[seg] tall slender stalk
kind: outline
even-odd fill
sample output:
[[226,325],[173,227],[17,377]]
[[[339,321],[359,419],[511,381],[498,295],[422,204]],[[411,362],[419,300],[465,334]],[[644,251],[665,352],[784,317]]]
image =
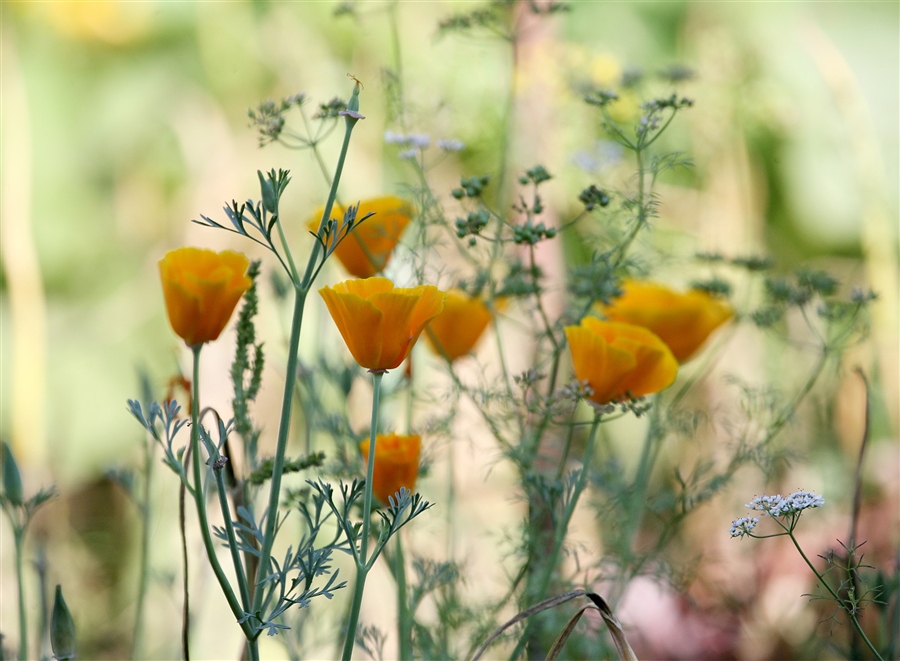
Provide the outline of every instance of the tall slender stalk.
[[14,529],[15,563],[18,592],[19,628],[19,657],[20,661],[27,661],[28,657],[27,622],[27,617],[25,601],[25,591],[23,571],[23,554],[24,526],[17,526]]
[[[270,561],[277,525],[280,488],[289,433],[298,361],[298,350],[305,303],[316,274],[322,247],[317,240],[313,246],[301,281],[294,281],[294,308],[287,356],[286,375],[278,433],[268,503],[265,520],[265,529],[259,557],[258,572],[253,593],[252,613],[256,613],[261,610],[264,590],[260,588],[268,574]],[[340,154],[319,228],[319,232],[330,217],[337,193],[353,128],[358,120],[358,116],[346,115],[345,133]],[[354,112],[359,108],[358,96],[361,88],[357,82],[347,108]]]
[[[247,641],[255,641],[256,635],[251,625],[244,617],[245,611],[235,594],[229,581],[222,568],[217,556],[215,547],[210,531],[200,468],[201,456],[199,449],[200,401],[199,376],[200,355],[203,344],[191,347],[193,356],[191,430],[191,447],[194,487],[190,490],[193,495],[198,516],[201,534],[210,564],[232,612],[239,623]],[[251,660],[258,659],[255,643],[250,645]]]
[[[570,522],[579,500],[587,484],[590,462],[593,454],[602,414],[595,413],[583,458],[583,464],[573,491],[567,503],[560,520],[556,526],[552,548],[533,587],[527,592],[528,606],[540,601],[544,596],[549,586],[563,546]],[[533,628],[532,620],[529,620],[513,652],[509,657],[510,661],[515,661],[520,655],[531,635]]]
[[409,595],[407,586],[405,560],[402,548],[402,535],[397,535],[396,550],[393,557],[394,573],[397,587],[398,603],[398,632],[400,661],[412,661],[413,657],[412,640],[412,614],[409,607]]
[[149,574],[150,538],[151,492],[152,471],[154,460],[155,443],[144,443],[145,454],[142,475],[143,482],[140,509],[142,518],[141,523],[141,541],[138,591],[137,596],[130,659],[138,658],[143,642],[143,614]]
[[371,518],[372,498],[372,484],[373,480],[380,401],[381,384],[384,372],[377,372],[372,373],[374,378],[373,389],[373,399],[369,450],[367,464],[367,473],[364,496],[363,517],[359,552],[355,556],[357,569],[352,600],[347,629],[342,655],[342,661],[349,661],[353,651],[361,606],[367,575],[370,568],[368,564],[368,541]]

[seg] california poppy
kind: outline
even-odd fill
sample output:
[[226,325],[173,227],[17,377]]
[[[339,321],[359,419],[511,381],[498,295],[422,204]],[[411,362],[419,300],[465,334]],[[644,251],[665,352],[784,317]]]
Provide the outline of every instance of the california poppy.
[[459,290],[450,290],[446,292],[443,310],[431,321],[426,330],[426,338],[430,346],[436,353],[445,357],[451,362],[471,352],[491,320],[491,312],[482,300],[476,297],[472,297]]
[[647,329],[629,324],[602,321],[592,317],[585,317],[580,325],[565,327],[565,331],[571,354],[576,378],[581,381],[587,381],[592,391],[589,399],[598,404],[606,404],[629,395],[636,397],[654,393],[666,388],[674,381],[678,370],[678,362],[663,341]]
[[628,280],[622,284],[623,295],[615,299],[611,305],[600,308],[609,320],[639,325],[650,330],[666,343],[679,363],[684,363],[692,357],[716,328],[728,321],[733,315],[733,311],[726,303],[704,291],[692,290],[685,293],[678,293],[656,283]]
[[444,293],[433,286],[426,285],[410,288],[395,288],[391,280],[379,277],[344,281],[332,287],[325,287],[319,290],[349,350],[359,365],[372,371],[382,371],[397,368],[411,350],[424,328],[443,309]]
[[[407,435],[388,434],[376,436],[372,491],[384,505],[389,504],[389,498],[397,493],[401,487],[414,491],[418,471],[421,441],[419,435]],[[370,441],[366,440],[360,443],[360,450],[364,458],[368,457]]]
[[216,252],[209,250],[186,247],[171,251],[158,263],[168,318],[173,329],[190,347],[217,339],[227,324],[237,304],[252,283],[251,278],[246,275],[250,261],[242,254],[230,251]]
[[[341,242],[335,250],[334,254],[350,274],[358,278],[368,278],[384,270],[390,260],[392,253],[414,213],[412,205],[399,197],[387,196],[361,201],[356,216],[360,220],[370,213],[374,215],[360,223]],[[317,208],[307,225],[313,232],[317,232],[324,210],[324,206]],[[332,217],[342,219],[345,209],[336,203],[332,210]]]

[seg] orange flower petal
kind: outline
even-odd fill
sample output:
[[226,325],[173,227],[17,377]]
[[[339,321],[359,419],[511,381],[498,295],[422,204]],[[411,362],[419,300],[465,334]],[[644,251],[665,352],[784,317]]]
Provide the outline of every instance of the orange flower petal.
[[713,332],[733,316],[733,312],[727,304],[703,291],[694,290],[681,294],[655,283],[635,281],[627,281],[622,284],[623,294],[608,306],[601,307],[603,314],[610,320],[642,326],[652,331],[664,341],[680,363],[686,362],[694,355]]
[[469,296],[460,290],[451,290],[446,293],[443,311],[432,320],[427,329],[426,338],[435,353],[445,356],[451,362],[471,352],[492,319],[492,314],[482,300]]
[[590,399],[599,404],[607,404],[621,394],[617,386],[635,368],[637,361],[631,353],[611,346],[603,337],[583,326],[572,326],[564,328],[571,352],[576,378],[580,381],[587,381],[593,391]]
[[231,251],[217,252],[193,248],[183,248],[169,252],[158,264],[168,316],[173,329],[190,347],[217,339],[227,324],[237,304],[252,282],[246,274],[249,262],[245,256]]
[[570,346],[576,378],[588,381],[594,392],[590,399],[602,405],[628,395],[638,397],[657,392],[669,386],[677,376],[678,364],[668,347],[656,335],[644,328],[633,325],[602,321],[591,317],[583,318],[580,326],[572,326],[564,328]]
[[[360,202],[356,218],[362,218],[371,212],[375,215],[360,223],[337,247],[334,253],[350,274],[358,278],[368,278],[384,270],[404,230],[414,215],[414,208],[403,199],[392,196],[386,196]],[[324,210],[324,204],[315,211],[307,224],[311,231],[317,232]],[[345,209],[336,203],[332,210],[332,217],[342,222]]]
[[444,294],[431,285],[412,288],[394,288],[392,281],[382,278],[369,278],[362,280],[346,281],[332,287],[323,287],[320,292],[353,357],[362,367],[372,370],[386,370],[396,368],[409,353],[425,326],[442,309]]
[[[417,477],[422,439],[417,435],[402,436],[395,434],[377,435],[376,439],[372,490],[383,504],[388,505],[390,497],[397,493],[402,486],[414,492]],[[369,451],[370,441],[366,440],[359,445],[364,461],[367,461]]]

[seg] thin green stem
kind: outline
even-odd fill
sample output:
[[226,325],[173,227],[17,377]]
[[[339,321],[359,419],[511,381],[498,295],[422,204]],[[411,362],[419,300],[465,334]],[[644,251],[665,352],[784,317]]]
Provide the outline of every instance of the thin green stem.
[[566,442],[563,454],[560,460],[557,472],[556,479],[561,480],[569,456],[574,436],[576,408],[572,413],[572,417],[568,426]]
[[295,287],[295,297],[291,331],[288,348],[285,383],[276,449],[273,461],[273,469],[270,487],[269,502],[265,517],[265,529],[260,551],[260,558],[251,612],[256,613],[262,606],[263,596],[266,591],[262,588],[262,584],[268,574],[271,554],[277,525],[280,488],[292,411],[292,403],[297,371],[299,341],[307,291]]
[[224,525],[229,548],[238,582],[241,601],[244,610],[249,612],[250,604],[249,592],[245,573],[231,516],[222,469],[214,465],[214,471],[220,507],[224,521]]
[[834,599],[849,616],[857,632],[871,651],[879,661],[884,661],[882,657],[866,635],[859,622],[855,614],[847,606],[845,602],[827,582],[824,578],[816,569],[803,551],[793,534],[792,530],[788,530],[787,533],[798,552],[819,581],[831,595]]
[[[293,397],[296,380],[300,334],[306,298],[314,280],[322,246],[317,240],[313,245],[302,281],[294,281],[295,297],[290,337],[288,347],[285,384],[276,446],[263,541],[261,545],[258,573],[253,599],[253,612],[260,610],[263,602],[262,584],[268,574],[271,554],[277,525],[280,488],[291,418]],[[345,133],[339,158],[329,194],[318,230],[319,234],[329,218],[334,204],[353,128],[358,120],[347,115]],[[359,86],[357,85],[351,98],[358,97]]]
[[142,517],[141,524],[141,543],[138,592],[137,597],[130,658],[137,659],[141,650],[143,633],[143,613],[149,573],[151,500],[150,496],[154,458],[155,442],[144,443],[145,451],[143,473],[143,487],[140,508]]
[[353,651],[364,589],[369,568],[367,563],[368,555],[368,541],[371,518],[372,498],[372,491],[380,402],[381,384],[384,372],[373,372],[373,398],[369,450],[367,464],[367,473],[364,496],[363,515],[359,554],[356,558],[357,566],[353,598],[350,610],[346,635],[342,655],[342,661],[349,661]]
[[[239,588],[242,606],[246,612],[250,612],[251,598],[248,587],[247,575],[242,562],[232,520],[223,473],[223,469],[214,464],[214,472],[221,512],[223,517],[228,544]],[[246,640],[247,645],[248,659],[252,661],[257,661],[259,657],[257,638]],[[219,460],[219,455],[213,461],[217,461]]]
[[23,573],[23,556],[24,526],[14,525],[15,564],[18,593],[19,625],[19,657],[20,661],[27,661],[28,657],[27,622],[27,617],[25,601],[25,587]]
[[[210,532],[200,468],[201,456],[199,449],[199,442],[200,408],[199,373],[200,355],[202,344],[191,347],[193,353],[191,431],[191,447],[194,485],[192,492],[197,510],[201,534],[210,564],[232,612],[238,620],[243,620],[245,612],[238,600],[219,562]],[[239,624],[247,640],[252,640],[255,636],[249,621],[245,620]]]
[[412,615],[410,611],[405,568],[405,560],[402,548],[402,535],[397,535],[396,550],[393,557],[394,573],[397,588],[398,606],[398,632],[400,661],[412,661],[413,657],[412,640]]
[[[555,531],[553,544],[550,553],[532,590],[528,591],[527,598],[529,606],[542,600],[548,588],[558,561],[568,530],[570,522],[579,500],[587,484],[590,462],[594,452],[594,447],[602,416],[600,413],[595,413],[583,459],[583,465],[572,493],[568,501]],[[530,637],[534,622],[530,619],[514,651],[508,658],[512,661],[518,658]]]

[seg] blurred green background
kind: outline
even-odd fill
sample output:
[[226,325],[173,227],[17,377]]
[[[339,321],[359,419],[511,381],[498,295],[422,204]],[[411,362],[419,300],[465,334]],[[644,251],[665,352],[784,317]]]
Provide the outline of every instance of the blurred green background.
[[[385,15],[392,3],[362,2],[353,14],[337,16],[332,2],[2,2],[2,128],[0,162],[2,229],[0,433],[11,440],[31,488],[56,481],[65,493],[111,488],[99,480],[108,467],[135,462],[141,435],[125,409],[125,398],[138,395],[137,371],[145,368],[160,391],[185,358],[165,320],[155,263],[166,251],[185,244],[247,250],[247,244],[188,222],[202,213],[221,220],[223,202],[258,196],[255,170],[283,167],[293,170],[286,217],[296,219],[292,240],[309,241],[302,222],[328,191],[311,155],[274,146],[260,149],[246,112],[262,100],[305,91],[316,103],[348,95],[348,71],[364,82],[363,108],[342,190],[349,199],[399,191],[407,174],[382,139],[384,130],[398,128],[386,106],[382,69],[394,67],[394,46]],[[834,269],[843,282],[870,286],[882,295],[873,316],[873,341],[862,357],[878,373],[886,435],[896,435],[898,386],[898,196],[900,192],[900,7],[896,2],[763,3],[571,2],[571,9],[537,28],[519,69],[517,131],[512,157],[516,167],[531,167],[536,154],[559,179],[561,212],[590,178],[575,164],[577,153],[592,150],[600,134],[563,83],[572,75],[613,82],[634,68],[652,72],[681,63],[696,74],[679,88],[697,104],[680,119],[668,142],[693,156],[694,173],[663,183],[660,229],[699,237],[699,247],[735,254],[768,252],[785,268],[807,263]],[[508,51],[496,39],[437,33],[440,19],[478,6],[457,1],[397,4],[407,128],[440,137],[457,137],[468,144],[448,180],[493,166],[501,111],[512,77]],[[109,518],[129,506],[107,493],[104,508],[77,516]],[[126,530],[94,541],[101,545],[130,539]],[[334,163],[337,139],[323,146],[327,162]],[[4,606],[3,632],[14,626]],[[225,384],[211,395],[228,401]],[[4,603],[14,592],[4,580]],[[228,359],[226,347],[210,364]]]

